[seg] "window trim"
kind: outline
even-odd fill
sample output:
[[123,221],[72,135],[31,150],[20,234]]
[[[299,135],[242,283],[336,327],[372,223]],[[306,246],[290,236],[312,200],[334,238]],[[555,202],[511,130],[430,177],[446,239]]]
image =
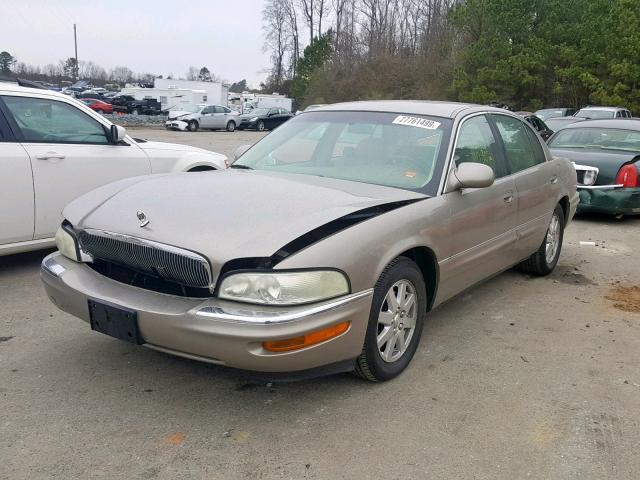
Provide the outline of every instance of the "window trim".
[[[22,95],[0,95],[0,112],[4,114],[15,139],[14,141],[25,144],[49,144],[72,145],[84,145],[115,146],[110,140],[110,130],[101,122],[84,112],[76,106],[70,103],[53,98],[47,98]],[[50,140],[32,140],[26,139],[21,129],[17,123],[12,113],[4,101],[5,97],[18,98],[23,98],[31,100],[41,100],[53,102],[65,105],[71,108],[74,108],[99,125],[103,129],[107,143],[97,142],[81,142]],[[128,145],[125,141],[124,145]]]

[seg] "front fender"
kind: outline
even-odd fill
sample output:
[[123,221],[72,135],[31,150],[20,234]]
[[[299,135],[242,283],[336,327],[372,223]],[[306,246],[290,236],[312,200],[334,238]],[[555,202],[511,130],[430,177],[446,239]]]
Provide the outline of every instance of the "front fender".
[[167,170],[171,172],[183,172],[191,170],[198,167],[208,167],[218,170],[228,168],[228,160],[226,156],[215,152],[206,153],[198,152],[184,152],[176,159],[174,159],[173,165]]

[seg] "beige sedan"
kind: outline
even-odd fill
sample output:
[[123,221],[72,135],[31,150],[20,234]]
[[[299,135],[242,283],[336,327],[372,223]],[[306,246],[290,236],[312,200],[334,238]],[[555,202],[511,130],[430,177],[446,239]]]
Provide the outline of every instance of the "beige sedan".
[[68,205],[57,239],[59,250],[42,261],[42,276],[48,295],[58,307],[88,322],[94,331],[171,354],[254,371],[281,373],[298,377],[351,370],[372,381],[390,380],[406,368],[418,347],[425,317],[432,309],[479,282],[515,265],[534,275],[546,275],[554,269],[560,254],[564,230],[577,207],[576,172],[567,160],[553,159],[543,141],[527,123],[507,111],[481,106],[437,102],[387,101],[329,105],[297,116],[250,148],[239,149],[239,157],[230,170],[192,175],[167,175],[122,181],[97,189]]

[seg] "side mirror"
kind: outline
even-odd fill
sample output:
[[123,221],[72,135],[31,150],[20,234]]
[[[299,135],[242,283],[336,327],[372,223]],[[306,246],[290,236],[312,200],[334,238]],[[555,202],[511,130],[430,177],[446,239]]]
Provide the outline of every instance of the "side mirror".
[[485,188],[491,186],[494,182],[495,178],[495,174],[492,168],[483,164],[470,162],[466,162],[459,165],[452,173],[449,178],[447,191],[451,192],[457,190],[464,188]]
[[116,144],[117,144],[124,139],[126,135],[126,131],[124,127],[118,125],[112,124],[110,128],[110,135],[111,143]]
[[250,149],[252,145],[243,145],[239,147],[234,151],[234,160],[236,160],[241,156],[249,149]]

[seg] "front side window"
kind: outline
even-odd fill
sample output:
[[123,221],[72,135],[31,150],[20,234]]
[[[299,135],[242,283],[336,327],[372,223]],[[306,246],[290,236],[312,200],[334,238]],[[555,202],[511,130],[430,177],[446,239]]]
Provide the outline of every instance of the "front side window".
[[511,167],[512,174],[532,167],[544,160],[544,155],[542,158],[535,154],[527,132],[528,128],[523,122],[516,118],[503,115],[494,115],[495,122],[503,142],[505,148],[507,159]]
[[486,116],[480,115],[465,121],[460,128],[454,156],[456,166],[466,162],[480,163],[491,167],[494,171],[496,178],[503,177],[508,173],[499,159],[497,143]]
[[274,172],[301,174],[362,182],[420,191],[430,195],[436,195],[440,179],[452,120],[438,117],[410,116],[394,113],[366,112],[311,112],[293,118],[268,135],[247,152],[233,165]]
[[211,114],[215,112],[215,107],[213,106],[208,106],[204,108],[203,108],[201,112],[201,114],[205,115],[206,114]]
[[108,144],[109,142],[105,129],[100,123],[72,105],[54,100],[22,97],[3,97],[4,102],[15,121],[25,142],[58,143],[103,144]]

